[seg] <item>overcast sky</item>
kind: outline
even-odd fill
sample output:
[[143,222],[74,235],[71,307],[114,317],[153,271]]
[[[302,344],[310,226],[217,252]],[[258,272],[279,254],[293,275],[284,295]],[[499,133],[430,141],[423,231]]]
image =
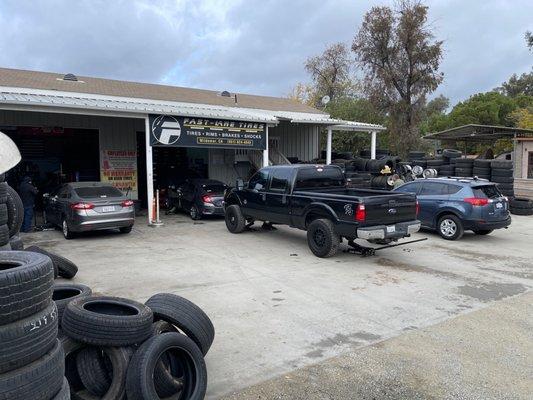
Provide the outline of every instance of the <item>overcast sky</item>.
[[[391,4],[387,1],[336,0],[123,0],[56,0],[40,1],[0,0],[0,66],[129,80],[278,96],[285,96],[297,82],[307,80],[303,65],[307,57],[321,53],[327,45],[340,41],[350,43],[366,11],[374,4]],[[475,93],[489,90],[499,85],[513,73],[528,72],[533,64],[533,55],[525,45],[524,34],[527,29],[533,31],[533,0],[434,0],[426,2],[430,7],[430,21],[437,38],[445,41],[445,52],[442,67],[446,79],[437,92],[452,98],[452,104]]]

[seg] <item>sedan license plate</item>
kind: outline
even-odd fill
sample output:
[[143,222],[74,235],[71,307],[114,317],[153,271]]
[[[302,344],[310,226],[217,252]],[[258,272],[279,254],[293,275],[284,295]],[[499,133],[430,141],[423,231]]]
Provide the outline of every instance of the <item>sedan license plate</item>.
[[115,207],[113,206],[105,206],[103,207],[102,208],[102,212],[106,213],[107,212],[111,212],[115,211]]
[[388,226],[386,227],[387,233],[394,233],[395,231],[395,226]]

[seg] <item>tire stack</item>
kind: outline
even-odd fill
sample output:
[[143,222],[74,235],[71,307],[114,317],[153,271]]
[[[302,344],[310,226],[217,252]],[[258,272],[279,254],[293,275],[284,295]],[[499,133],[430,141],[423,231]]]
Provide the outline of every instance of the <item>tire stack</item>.
[[[8,222],[7,194],[8,186],[6,182],[1,181],[0,184],[0,250],[11,250],[11,247],[9,243],[9,228],[7,224]],[[1,179],[3,179],[4,174],[0,175]]]
[[444,160],[441,158],[438,158],[434,159],[428,159],[426,162],[427,168],[436,170],[439,175],[441,169],[444,165]]
[[455,170],[454,172],[455,176],[460,177],[472,177],[473,175],[473,169],[474,161],[473,159],[463,158],[455,158]]
[[214,339],[215,331],[209,317],[195,304],[177,295],[161,293],[153,296],[144,304],[122,298],[102,296],[92,296],[88,287],[81,285],[56,285],[54,293],[62,316],[61,323],[62,340],[66,356],[66,375],[72,391],[72,398],[81,400],[96,399],[118,399],[141,400],[165,398],[204,399],[207,383],[207,373],[204,359]]
[[491,160],[491,181],[497,184],[498,188],[502,194],[508,197],[514,197],[514,189],[513,166],[513,161],[505,160]]
[[4,175],[0,173],[0,250],[23,250],[23,243],[19,235],[23,220],[24,211],[22,202],[17,192],[4,181]]
[[480,159],[476,159],[474,160],[473,169],[473,176],[477,176],[479,178],[484,179],[491,180],[491,164],[492,160]]
[[417,165],[423,168],[423,169],[427,168],[427,161],[425,158],[425,152],[423,151],[410,151],[408,154],[408,160],[411,166],[415,166]]
[[0,257],[0,399],[8,400],[27,400],[31,399],[50,400],[70,400],[70,390],[64,375],[65,368],[63,347],[57,338],[58,330],[57,307],[52,300],[53,268],[50,258],[37,253],[18,251],[1,251]]
[[510,198],[510,210],[511,214],[518,215],[525,215],[523,216],[533,215],[533,200],[525,198]]

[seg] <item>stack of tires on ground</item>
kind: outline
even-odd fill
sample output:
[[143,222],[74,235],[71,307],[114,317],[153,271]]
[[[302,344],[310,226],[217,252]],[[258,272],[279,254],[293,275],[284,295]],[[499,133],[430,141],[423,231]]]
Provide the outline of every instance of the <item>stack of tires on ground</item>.
[[70,400],[69,385],[64,376],[65,365],[63,348],[58,338],[58,319],[57,308],[52,298],[54,275],[52,263],[49,257],[38,253],[19,251],[0,251],[0,400],[27,400],[31,399],[50,400]]
[[511,214],[518,215],[522,215],[526,216],[529,215],[533,215],[533,200],[528,199],[524,198],[520,198],[511,198],[509,202]]
[[23,245],[19,235],[23,220],[23,211],[24,213],[22,202],[17,192],[4,181],[4,174],[0,174],[0,250],[21,250]]
[[214,339],[214,328],[208,316],[195,304],[177,295],[163,293],[154,295],[144,304],[122,298],[92,295],[89,287],[82,285],[61,284],[54,287],[54,298],[61,316],[60,331],[66,356],[66,373],[73,399],[143,400],[164,398],[181,399],[204,399],[207,383],[207,373],[204,359]]
[[507,160],[502,160],[496,159],[491,161],[490,168],[491,166],[491,176],[490,181],[496,183],[499,189],[502,194],[508,197],[514,197],[514,189],[513,166],[513,161]]

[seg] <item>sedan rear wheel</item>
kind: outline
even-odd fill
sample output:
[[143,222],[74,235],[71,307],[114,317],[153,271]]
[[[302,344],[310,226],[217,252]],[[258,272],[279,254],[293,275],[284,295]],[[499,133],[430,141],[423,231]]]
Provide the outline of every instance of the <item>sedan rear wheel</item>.
[[463,226],[460,220],[456,216],[449,214],[451,215],[445,215],[439,219],[438,226],[438,231],[441,237],[447,240],[455,240],[459,239],[463,236],[464,232]]
[[67,219],[63,219],[62,224],[62,232],[65,238],[65,239],[69,240],[73,238],[74,236],[73,232],[71,232],[71,231],[66,220]]
[[190,211],[190,216],[192,220],[197,220],[201,219],[201,215],[196,205],[192,205]]

